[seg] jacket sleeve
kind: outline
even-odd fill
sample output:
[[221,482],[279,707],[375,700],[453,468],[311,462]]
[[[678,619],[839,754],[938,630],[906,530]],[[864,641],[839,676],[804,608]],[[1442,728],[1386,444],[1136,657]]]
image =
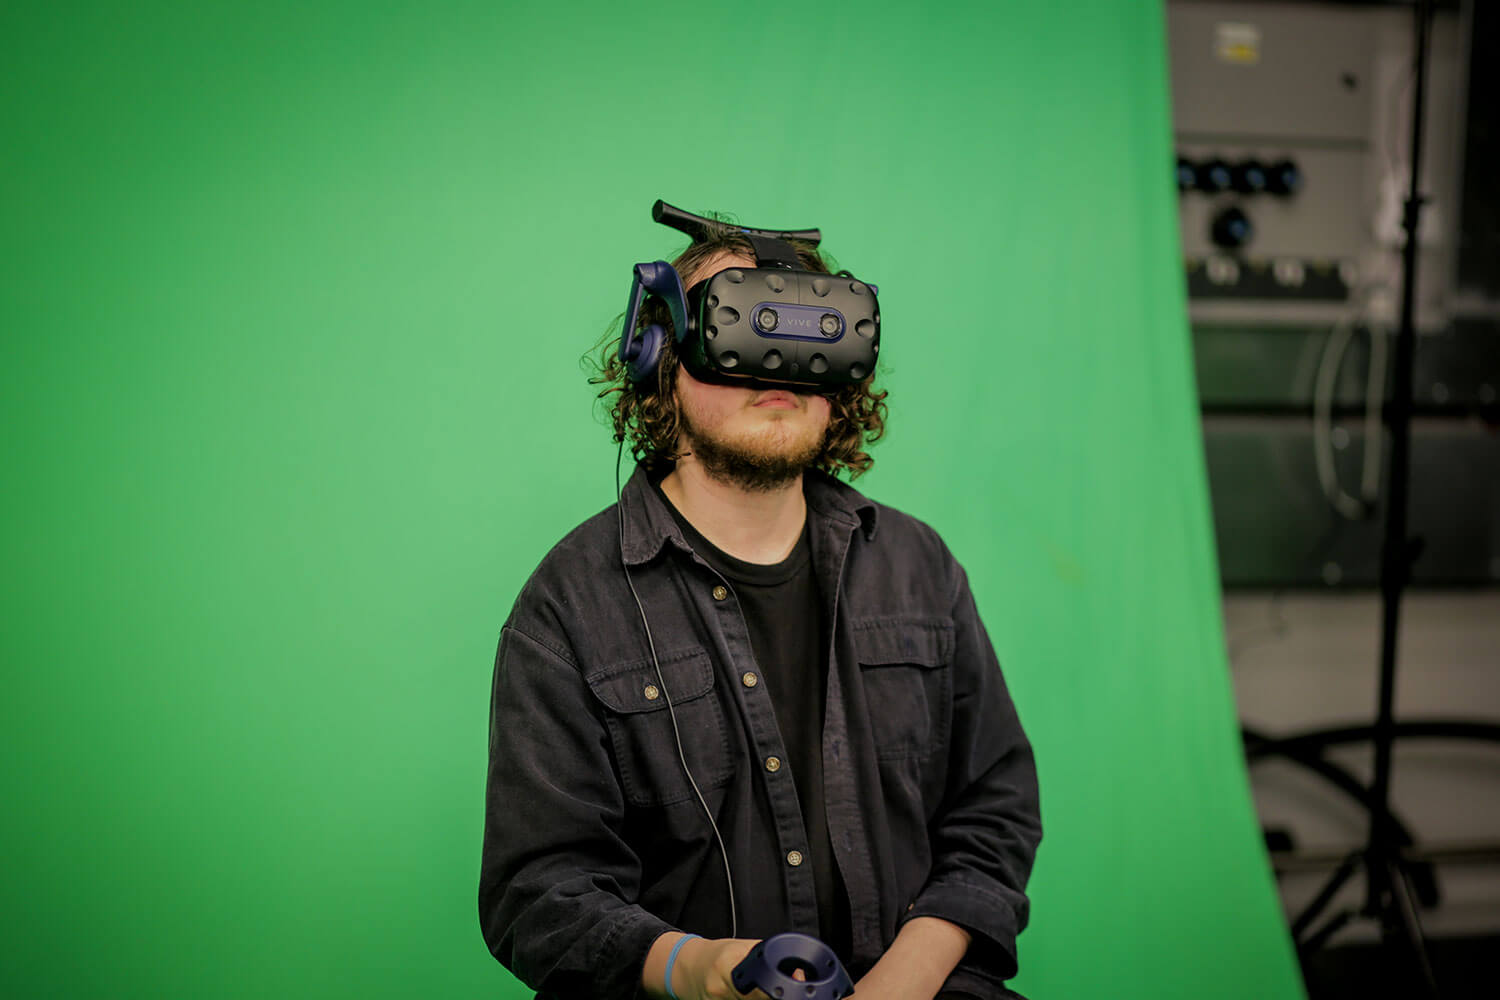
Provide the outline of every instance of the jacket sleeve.
[[478,902],[482,933],[494,956],[526,985],[548,996],[628,999],[635,996],[645,956],[652,942],[670,926],[633,903],[640,889],[640,861],[619,833],[625,807],[611,755],[609,738],[589,690],[563,644],[521,631],[511,622],[502,631],[495,665],[491,704],[484,832]]
[[958,568],[954,597],[953,711],[947,781],[943,800],[929,828],[934,858],[931,876],[902,920],[924,915],[944,918],[965,928],[973,937],[968,951],[945,988],[982,997],[1013,996],[1001,984],[1017,972],[1016,938],[1027,924],[1029,905],[1025,890],[1041,834],[1038,787],[1034,758],[989,639],[980,620],[964,571]]

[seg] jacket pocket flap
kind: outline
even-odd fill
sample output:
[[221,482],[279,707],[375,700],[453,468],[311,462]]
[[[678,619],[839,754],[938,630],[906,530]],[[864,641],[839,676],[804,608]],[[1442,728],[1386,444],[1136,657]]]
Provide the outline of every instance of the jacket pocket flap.
[[930,668],[943,666],[951,660],[954,644],[954,625],[951,618],[927,616],[891,617],[853,621],[851,625],[858,662],[867,665],[907,664]]
[[[609,709],[618,713],[636,713],[665,709],[669,695],[674,705],[706,695],[713,688],[713,669],[707,652],[700,648],[663,655],[660,659],[661,679],[651,659],[608,665],[587,676],[586,680],[594,695]],[[664,680],[667,691],[661,690]]]

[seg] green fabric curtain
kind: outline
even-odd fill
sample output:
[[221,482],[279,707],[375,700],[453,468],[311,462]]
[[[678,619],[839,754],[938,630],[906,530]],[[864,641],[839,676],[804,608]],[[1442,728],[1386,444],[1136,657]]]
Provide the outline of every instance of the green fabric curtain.
[[672,255],[681,242],[647,216],[654,198],[767,226],[821,226],[835,258],[881,286],[891,426],[860,489],[933,523],[965,564],[1038,753],[1045,825],[1018,988],[1043,997],[1299,997],[1302,991],[1249,800],[1225,663],[1176,236],[1162,10],[1152,1],[1029,5],[601,3],[8,4],[0,15],[3,151],[0,408],[5,412],[3,845],[8,876],[0,977],[12,996],[465,997],[528,995],[485,952],[475,913],[489,678],[497,632],[521,583],[554,540],[612,500],[612,449],[578,360],[623,308],[631,263]]

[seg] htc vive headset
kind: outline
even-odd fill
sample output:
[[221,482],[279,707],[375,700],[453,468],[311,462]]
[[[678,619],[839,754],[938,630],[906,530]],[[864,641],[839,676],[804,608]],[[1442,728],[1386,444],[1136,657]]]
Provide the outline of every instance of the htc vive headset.
[[636,384],[654,377],[667,334],[659,324],[641,325],[641,306],[653,298],[662,301],[670,315],[676,353],[693,377],[706,382],[829,392],[872,376],[879,351],[880,319],[876,286],[856,279],[849,271],[827,274],[805,271],[788,239],[806,240],[816,246],[821,240],[820,230],[771,231],[734,226],[684,212],[658,199],[652,209],[652,220],[683,232],[699,244],[726,230],[743,234],[755,249],[756,268],[731,267],[685,290],[676,271],[664,260],[634,266],[629,302],[618,355]]

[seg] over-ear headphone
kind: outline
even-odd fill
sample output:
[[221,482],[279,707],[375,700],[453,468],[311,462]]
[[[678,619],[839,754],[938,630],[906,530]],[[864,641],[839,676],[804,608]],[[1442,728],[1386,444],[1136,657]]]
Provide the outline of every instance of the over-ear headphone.
[[655,262],[635,264],[626,321],[627,327],[622,333],[618,355],[632,381],[638,384],[654,377],[667,334],[659,324],[649,324],[637,330],[631,328],[639,314],[645,296],[649,293],[655,295],[667,303],[672,315],[675,339],[680,342],[687,336],[689,324],[684,292],[680,277],[667,262]]

